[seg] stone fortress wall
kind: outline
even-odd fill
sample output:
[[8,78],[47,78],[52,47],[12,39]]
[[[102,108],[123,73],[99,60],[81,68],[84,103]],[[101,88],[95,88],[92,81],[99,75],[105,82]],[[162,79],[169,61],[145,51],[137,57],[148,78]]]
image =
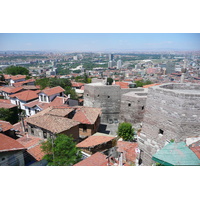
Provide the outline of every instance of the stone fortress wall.
[[[117,123],[119,120],[120,116],[121,100],[123,95],[130,92],[140,92],[145,90],[142,88],[135,88],[121,89],[120,86],[116,85],[106,85],[102,83],[89,83],[91,84],[86,84],[84,87],[84,106],[95,107],[103,108],[102,109],[101,123]],[[133,110],[131,110],[135,107],[133,105],[132,109],[128,109],[129,112],[133,112]],[[128,106],[128,101],[127,104]]]
[[200,136],[200,85],[196,84],[172,84],[167,84],[156,86],[149,88],[147,97],[145,113],[143,121],[143,125],[142,130],[138,139],[139,147],[141,151],[141,157],[143,165],[151,165],[153,162],[151,158],[153,154],[154,154],[172,139],[176,142],[184,141],[187,138],[193,136]]

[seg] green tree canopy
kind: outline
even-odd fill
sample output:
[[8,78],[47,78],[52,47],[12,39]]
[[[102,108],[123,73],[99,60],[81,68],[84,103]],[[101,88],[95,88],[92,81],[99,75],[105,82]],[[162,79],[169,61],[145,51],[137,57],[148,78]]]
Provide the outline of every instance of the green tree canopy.
[[7,121],[11,123],[12,124],[17,123],[18,121],[18,113],[17,108],[15,109],[16,108],[12,109],[0,108],[0,120]]
[[107,85],[112,85],[113,81],[113,79],[109,77],[108,79],[107,77]]
[[5,74],[18,75],[18,74],[23,75],[29,75],[29,70],[27,68],[19,66],[10,66],[6,68],[5,67],[4,72]]
[[135,81],[136,85],[136,87],[144,87],[142,86],[152,84],[154,83],[149,80],[143,81],[144,80],[140,81]]
[[123,137],[121,138],[126,141],[130,141],[134,139],[134,129],[133,129],[131,124],[130,123],[122,122],[124,123],[120,123],[118,127],[118,131],[117,132],[119,137]]
[[53,166],[71,166],[75,164],[81,160],[81,153],[79,149],[76,146],[75,142],[74,142],[72,137],[67,136],[63,134],[59,134],[53,142],[51,138],[49,138],[46,142],[42,143],[41,149],[46,155],[42,158],[48,161],[48,165]]

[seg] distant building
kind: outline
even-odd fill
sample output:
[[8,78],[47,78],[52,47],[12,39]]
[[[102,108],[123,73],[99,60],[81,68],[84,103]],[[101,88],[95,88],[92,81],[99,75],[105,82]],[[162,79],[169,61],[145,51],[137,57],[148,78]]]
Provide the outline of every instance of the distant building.
[[117,69],[123,68],[122,67],[122,62],[123,61],[119,60],[117,62]]

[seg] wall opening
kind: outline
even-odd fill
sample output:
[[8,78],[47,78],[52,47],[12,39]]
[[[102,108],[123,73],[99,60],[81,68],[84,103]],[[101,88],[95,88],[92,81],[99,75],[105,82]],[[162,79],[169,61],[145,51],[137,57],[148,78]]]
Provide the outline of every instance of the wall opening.
[[129,102],[128,107],[131,107],[131,103],[130,104]]
[[159,129],[159,134],[163,135],[164,131],[161,129]]

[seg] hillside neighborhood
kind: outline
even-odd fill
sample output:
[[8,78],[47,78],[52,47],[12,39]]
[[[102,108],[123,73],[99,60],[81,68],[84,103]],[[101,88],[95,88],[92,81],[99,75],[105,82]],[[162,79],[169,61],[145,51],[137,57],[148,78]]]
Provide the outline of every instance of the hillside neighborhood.
[[[106,79],[96,78],[92,79],[91,83],[80,83],[75,81],[71,81],[71,86],[77,93],[79,99],[74,99],[70,98],[70,94],[66,94],[65,89],[58,85],[53,87],[48,87],[41,89],[40,85],[36,85],[36,79],[27,79],[26,75],[10,75],[4,74],[5,80],[0,89],[0,108],[9,112],[3,116],[6,120],[0,120],[0,166],[34,166],[49,165],[48,159],[44,159],[47,153],[42,146],[50,140],[54,146],[59,135],[64,135],[73,139],[71,141],[76,151],[80,153],[79,159],[68,165],[81,166],[113,166],[172,165],[200,165],[200,121],[199,108],[200,88],[199,84],[191,83],[177,83],[151,84],[136,88],[129,87],[130,84],[126,82],[115,82],[111,85],[107,84]],[[56,159],[55,154],[51,152],[52,159]],[[127,136],[129,128],[130,131],[129,136]],[[131,126],[127,129],[127,124]]]

